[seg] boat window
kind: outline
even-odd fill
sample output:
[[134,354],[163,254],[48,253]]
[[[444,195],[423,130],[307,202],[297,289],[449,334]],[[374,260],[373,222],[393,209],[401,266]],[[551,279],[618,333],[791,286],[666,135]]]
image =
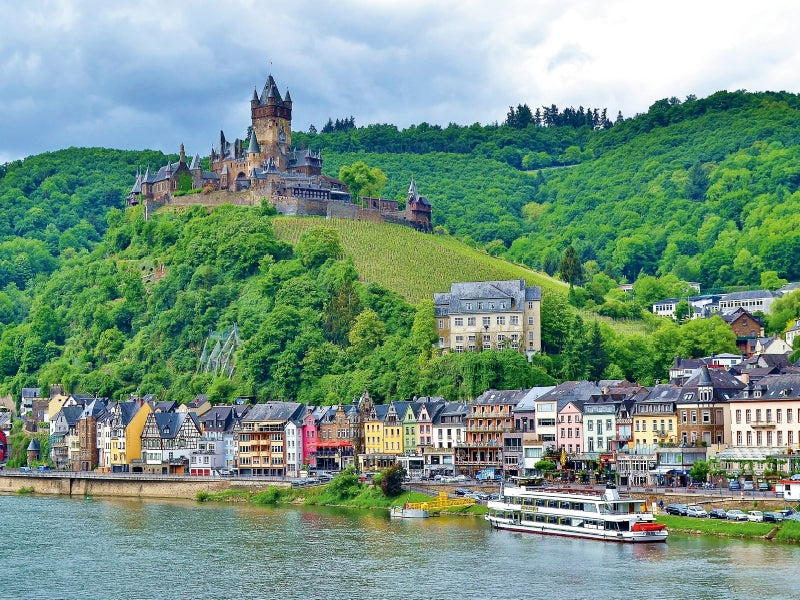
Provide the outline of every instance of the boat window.
[[583,508],[584,512],[590,512],[594,513],[598,511],[595,504],[591,503],[584,503]]
[[550,508],[558,508],[558,504],[559,504],[557,500],[548,500],[547,503],[547,507]]
[[533,505],[533,499],[531,498],[524,498],[524,500],[523,504],[529,506]]
[[526,521],[533,521],[533,514],[529,513],[523,513],[523,520]]
[[566,509],[566,510],[570,509],[570,503],[566,501],[561,501],[559,504],[559,508],[562,509]]
[[535,502],[535,505],[538,507],[544,507],[546,504],[544,499],[538,498],[537,498]]
[[583,510],[583,504],[578,502],[574,502],[576,503],[571,503],[571,510],[579,511]]
[[572,522],[572,526],[577,527],[584,527],[584,520],[582,519],[573,519]]
[[535,518],[536,522],[541,523],[545,522],[546,521],[545,516],[541,514],[537,514]]

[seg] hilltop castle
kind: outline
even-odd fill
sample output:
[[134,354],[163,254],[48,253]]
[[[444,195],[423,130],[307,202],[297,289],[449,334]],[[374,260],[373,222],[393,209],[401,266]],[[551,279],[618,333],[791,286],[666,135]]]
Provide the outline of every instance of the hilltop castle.
[[[319,152],[291,147],[292,100],[289,91],[282,97],[273,78],[270,74],[260,95],[255,88],[251,100],[251,127],[246,141],[239,139],[229,142],[222,130],[209,155],[210,171],[203,171],[198,153],[187,163],[184,147],[180,147],[179,160],[161,167],[158,171],[139,173],[126,201],[128,206],[143,203],[152,208],[169,203],[194,204],[213,204],[228,201],[240,204],[253,204],[266,197],[280,214],[326,216],[402,224],[424,231],[431,230],[431,205],[425,197],[419,195],[413,178],[409,187],[405,211],[399,210],[397,201],[379,198],[362,198],[360,203],[354,203],[346,185],[337,179],[322,174],[322,158]],[[194,189],[201,193],[190,193]]]

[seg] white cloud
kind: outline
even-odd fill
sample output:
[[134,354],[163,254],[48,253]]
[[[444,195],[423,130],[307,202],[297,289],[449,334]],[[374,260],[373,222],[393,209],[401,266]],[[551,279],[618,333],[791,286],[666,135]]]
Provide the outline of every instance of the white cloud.
[[596,106],[631,116],[663,97],[705,96],[721,89],[776,90],[798,91],[795,74],[798,55],[793,28],[800,18],[800,4],[783,0],[765,6],[742,1],[653,3],[630,0],[498,1],[328,1],[290,4],[278,11],[263,2],[147,1],[132,3],[62,1],[3,3],[4,29],[0,42],[0,154],[9,159],[70,146],[151,147],[172,153],[182,140],[190,152],[207,153],[220,128],[230,137],[243,136],[248,123],[248,101],[254,85],[260,89],[270,70],[284,93],[289,88],[295,101],[294,128],[320,127],[327,119],[354,115],[359,125],[385,121],[403,127],[423,121],[442,124],[502,121],[510,105]]

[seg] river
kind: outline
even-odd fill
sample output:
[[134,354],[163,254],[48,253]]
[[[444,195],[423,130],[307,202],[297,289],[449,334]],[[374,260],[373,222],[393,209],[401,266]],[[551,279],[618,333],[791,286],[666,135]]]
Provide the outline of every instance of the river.
[[297,599],[329,598],[422,599],[447,598],[662,599],[707,599],[798,598],[800,546],[672,534],[667,544],[635,546],[495,531],[482,520],[457,517],[391,521],[384,512],[341,509],[200,504],[182,501],[82,500],[59,497],[1,495],[0,500],[0,586],[5,598],[80,599],[178,598]]

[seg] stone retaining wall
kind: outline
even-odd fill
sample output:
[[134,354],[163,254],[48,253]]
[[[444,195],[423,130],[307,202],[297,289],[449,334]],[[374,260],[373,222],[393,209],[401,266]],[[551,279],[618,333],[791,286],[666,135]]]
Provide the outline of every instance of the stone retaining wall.
[[42,494],[76,496],[155,498],[172,498],[195,499],[200,491],[214,493],[230,489],[244,489],[252,491],[260,491],[272,486],[286,487],[290,483],[281,481],[249,480],[234,479],[227,480],[185,477],[166,477],[150,478],[143,476],[127,476],[110,474],[106,476],[55,473],[43,475],[36,474],[26,475],[0,475],[0,493],[17,493],[23,490],[32,489],[33,493]]

